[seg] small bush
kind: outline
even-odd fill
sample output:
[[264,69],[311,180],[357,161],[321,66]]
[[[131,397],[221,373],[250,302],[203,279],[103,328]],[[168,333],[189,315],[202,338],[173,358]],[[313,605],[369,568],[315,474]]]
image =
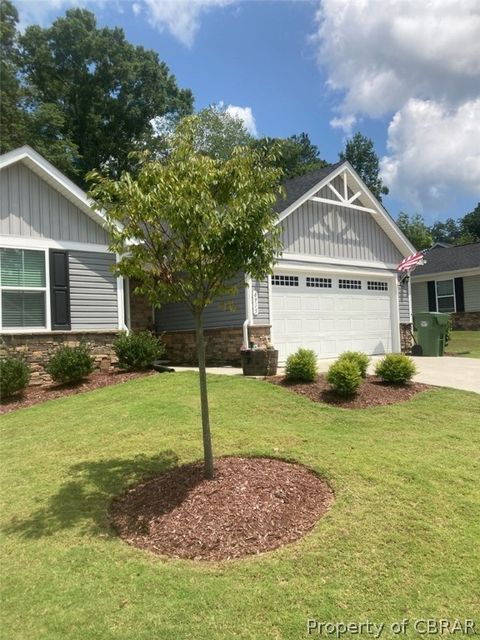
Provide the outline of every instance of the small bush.
[[7,356],[0,359],[0,398],[7,398],[25,389],[30,379],[30,369],[26,362],[21,358],[13,356]]
[[298,381],[311,382],[315,380],[317,376],[317,359],[315,351],[303,348],[299,348],[296,352],[288,357],[286,363],[286,379],[293,381]]
[[161,357],[165,353],[165,348],[160,339],[147,331],[138,331],[140,332],[123,333],[114,341],[113,347],[119,361],[119,366],[124,369],[131,370],[142,370],[151,368],[153,361]]
[[370,359],[365,353],[361,352],[346,351],[339,356],[338,360],[347,360],[355,363],[358,367],[362,378],[366,378],[368,366],[370,362]]
[[375,372],[384,382],[398,384],[404,384],[408,381],[410,381],[417,371],[414,363],[407,355],[400,353],[388,354],[377,364]]
[[447,346],[450,341],[451,337],[451,333],[453,328],[451,315],[449,315],[448,321],[445,330],[445,346]]
[[46,367],[47,372],[55,382],[64,383],[72,383],[79,382],[93,371],[93,359],[90,355],[90,350],[86,344],[83,343],[76,347],[61,346],[50,359]]
[[354,361],[346,359],[338,359],[335,363],[331,365],[327,373],[326,378],[337,394],[346,397],[354,395],[361,384],[362,378],[359,367]]

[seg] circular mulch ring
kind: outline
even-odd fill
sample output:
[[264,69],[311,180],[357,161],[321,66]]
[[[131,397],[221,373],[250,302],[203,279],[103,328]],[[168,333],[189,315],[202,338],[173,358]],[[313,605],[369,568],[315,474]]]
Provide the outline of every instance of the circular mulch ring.
[[132,488],[123,495],[113,501],[110,512],[111,523],[122,539],[132,545],[159,554],[188,559],[203,560],[221,560],[241,557],[271,550],[296,540],[305,535],[333,503],[333,493],[325,481],[302,465],[271,458],[249,458],[228,457],[216,459],[214,480],[203,479],[203,463],[198,462],[178,467],[156,478]]

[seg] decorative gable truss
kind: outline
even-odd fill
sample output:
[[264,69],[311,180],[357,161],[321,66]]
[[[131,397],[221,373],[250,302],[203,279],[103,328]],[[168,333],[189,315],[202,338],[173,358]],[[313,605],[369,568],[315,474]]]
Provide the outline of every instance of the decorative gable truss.
[[306,203],[311,202],[342,207],[355,211],[362,212],[371,216],[395,246],[403,257],[407,256],[415,252],[414,248],[397,226],[386,210],[370,191],[348,161],[345,161],[322,180],[310,189],[294,202],[279,215],[278,224]]

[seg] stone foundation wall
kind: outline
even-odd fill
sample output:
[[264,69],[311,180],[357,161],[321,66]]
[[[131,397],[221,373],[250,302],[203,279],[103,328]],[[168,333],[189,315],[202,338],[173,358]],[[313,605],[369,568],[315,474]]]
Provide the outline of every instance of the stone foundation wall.
[[107,371],[114,367],[118,361],[113,350],[113,341],[119,333],[115,331],[95,332],[69,332],[52,333],[0,335],[0,355],[10,354],[23,356],[30,366],[31,372],[30,385],[38,385],[50,383],[51,379],[45,370],[45,366],[53,353],[62,345],[73,347],[79,345],[82,340],[90,346],[92,355],[94,359],[95,369],[102,371]]
[[129,285],[130,313],[130,326],[132,330],[146,330],[153,331],[154,327],[153,312],[152,305],[144,294],[139,294],[133,293],[137,284],[135,280],[130,280]]
[[408,323],[400,323],[400,339],[401,349],[402,353],[409,353],[414,343],[412,333],[413,328],[412,324]]
[[456,330],[480,330],[480,312],[460,312],[451,314],[452,324],[452,328]]
[[[206,345],[206,360],[208,366],[220,366],[225,365],[240,366],[240,348],[243,342],[243,327],[227,328],[206,329],[204,333]],[[160,335],[166,347],[166,353],[165,358],[175,365],[197,365],[197,357],[195,331],[180,331],[176,332],[165,332]],[[249,338],[260,346],[266,345],[269,340],[270,332],[270,326],[251,326],[249,330]]]

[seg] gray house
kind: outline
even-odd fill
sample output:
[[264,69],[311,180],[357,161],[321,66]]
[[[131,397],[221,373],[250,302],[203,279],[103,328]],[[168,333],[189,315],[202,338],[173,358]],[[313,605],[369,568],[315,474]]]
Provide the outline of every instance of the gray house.
[[108,368],[113,361],[112,342],[118,331],[130,326],[153,326],[152,309],[140,298],[129,301],[128,282],[113,276],[111,269],[117,257],[108,250],[108,237],[102,216],[92,209],[85,193],[30,147],[25,146],[0,156],[0,327],[2,348],[24,352],[34,368],[33,381],[43,376],[42,364],[58,344],[86,340],[92,345],[98,366]]
[[[226,311],[222,300],[206,311],[209,362],[238,362],[240,345],[253,341],[259,344],[271,341],[278,349],[281,363],[299,347],[311,348],[322,358],[331,358],[346,350],[354,349],[377,355],[409,347],[411,319],[410,292],[408,282],[399,283],[396,268],[401,260],[415,251],[378,200],[374,197],[348,162],[336,164],[290,180],[286,184],[286,198],[277,204],[278,222],[281,227],[284,250],[271,275],[263,282],[252,281],[247,273],[234,301],[235,312]],[[155,311],[155,324],[157,331],[163,333],[172,361],[195,362],[195,338],[193,321],[186,307],[179,304],[168,304]]]
[[471,244],[454,247],[437,243],[425,256],[425,264],[416,268],[411,277],[412,302],[413,312],[428,311],[437,311],[451,313],[454,328],[461,329],[480,329],[480,243]]
[[[220,300],[206,311],[207,356],[210,363],[238,363],[241,344],[271,342],[279,349],[281,362],[300,346],[314,349],[319,358],[331,358],[348,349],[361,350],[373,355],[398,350],[408,345],[411,316],[409,283],[399,283],[395,266],[414,250],[381,204],[377,201],[347,161],[287,181],[285,199],[276,206],[285,247],[271,275],[260,283],[242,275],[238,292],[233,300]],[[140,296],[134,296],[134,284],[113,276],[111,269],[117,257],[109,251],[103,216],[91,208],[86,194],[31,148],[24,147],[0,156],[0,329],[4,348],[24,352],[41,379],[43,362],[58,344],[86,340],[92,345],[99,367],[109,367],[113,361],[111,342],[120,329],[153,327],[164,336],[170,359],[178,364],[195,362],[195,340],[193,320],[185,306],[171,303],[155,310]]]

